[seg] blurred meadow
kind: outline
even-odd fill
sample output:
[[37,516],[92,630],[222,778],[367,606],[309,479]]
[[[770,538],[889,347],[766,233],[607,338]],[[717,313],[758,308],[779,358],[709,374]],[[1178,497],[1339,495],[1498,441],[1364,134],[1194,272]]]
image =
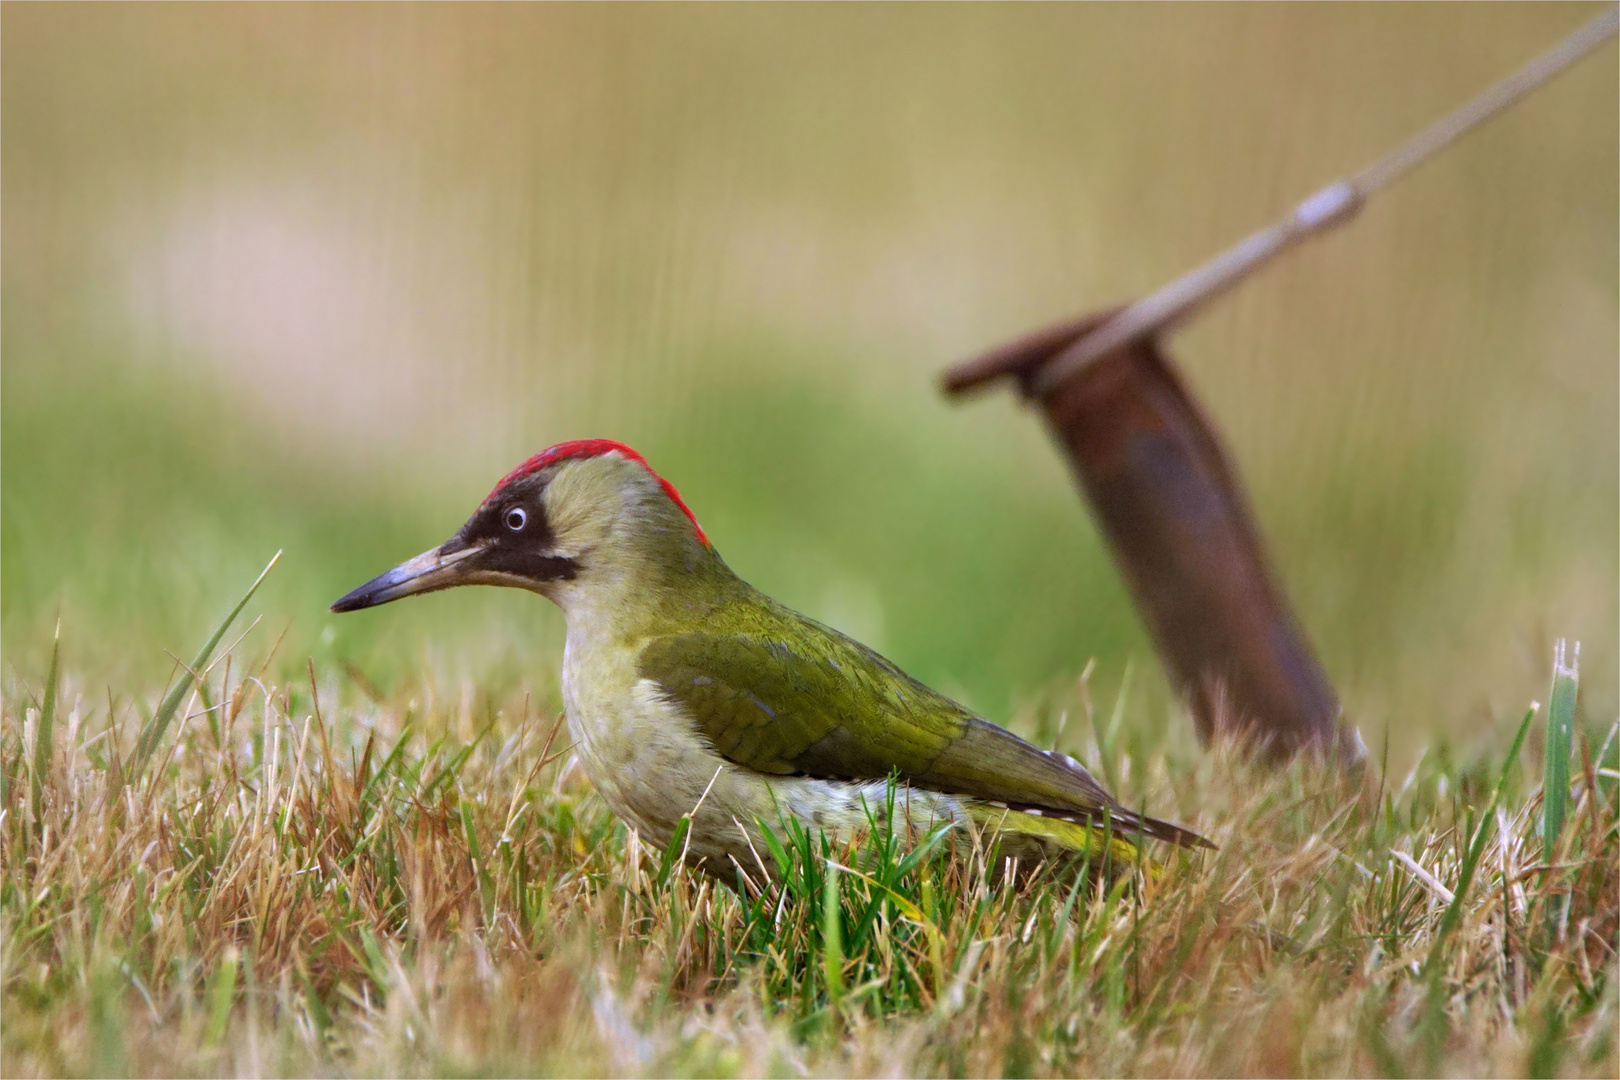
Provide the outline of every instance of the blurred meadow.
[[[1228,440],[1295,606],[1380,768],[1340,786],[1299,764],[1272,774],[1197,748],[1114,568],[1040,420],[1003,393],[952,406],[936,390],[941,367],[1041,324],[1144,294],[1377,155],[1598,14],[1597,5],[6,5],[0,6],[0,706],[0,1072],[50,1074],[1612,1074],[1617,1060],[1616,712],[1620,710],[1620,125],[1613,44],[1376,199],[1358,222],[1269,269],[1172,338],[1170,348]],[[515,590],[463,589],[337,618],[331,599],[451,534],[509,467],[548,444],[598,435],[634,444],[679,488],[733,568],[768,593],[872,644],[919,677],[1028,735],[1081,755],[1130,803],[1206,830],[1222,850],[1089,892],[1047,867],[1006,888],[983,856],[945,863],[883,847],[797,852],[779,889],[727,891],[683,872],[612,818],[553,741],[563,620],[545,601]],[[174,677],[277,549],[286,552],[195,686]],[[1584,644],[1546,733],[1550,660],[1559,637]]]
[[[1003,719],[1095,661],[1094,686],[1117,687],[1127,664],[1169,715],[1158,667],[1120,582],[1037,419],[1003,396],[953,408],[934,389],[939,367],[1036,325],[1150,290],[1456,104],[1592,16],[1592,5],[1327,7],[91,6],[7,5],[3,49],[3,645],[9,671],[39,678],[59,611],[71,668],[153,691],[272,552],[288,551],[262,597],[285,664],[342,659],[387,688],[425,669],[499,687],[553,687],[562,620],[533,596],[475,589],[338,619],[324,605],[358,581],[445,538],[513,462],[565,437],[610,436],[635,444],[680,487],[733,567],[768,592],[871,643],[917,674]],[[1433,735],[1493,732],[1544,687],[1553,636],[1585,640],[1584,711],[1614,716],[1619,582],[1616,50],[1609,48],[1392,190],[1349,229],[1269,270],[1174,339],[1173,350],[1225,433],[1302,617],[1366,740],[1408,756]]]

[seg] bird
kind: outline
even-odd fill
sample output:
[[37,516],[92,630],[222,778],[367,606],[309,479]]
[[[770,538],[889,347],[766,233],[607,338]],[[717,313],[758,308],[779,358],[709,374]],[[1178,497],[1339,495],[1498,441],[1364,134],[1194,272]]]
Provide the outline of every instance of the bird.
[[677,490],[629,446],[603,438],[552,445],[507,474],[450,539],[349,592],[330,607],[347,613],[455,586],[482,584],[529,589],[555,602],[566,619],[560,690],[569,733],[582,770],[610,809],[659,849],[676,840],[687,863],[729,883],[758,869],[778,876],[764,832],[794,822],[846,844],[888,815],[887,826],[917,836],[953,832],[994,839],[1004,860],[1076,856],[1125,866],[1138,858],[1142,837],[1188,847],[1213,846],[1191,829],[1125,808],[1073,757],[1039,748],[914,679],[874,650],[765,596],[731,571]]

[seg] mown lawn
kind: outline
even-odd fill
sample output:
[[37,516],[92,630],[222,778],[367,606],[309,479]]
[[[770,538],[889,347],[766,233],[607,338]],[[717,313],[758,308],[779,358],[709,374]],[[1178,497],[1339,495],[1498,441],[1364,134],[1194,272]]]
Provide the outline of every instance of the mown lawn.
[[[782,834],[786,882],[731,889],[690,873],[618,824],[571,764],[565,727],[526,696],[494,700],[469,685],[416,684],[383,695],[357,673],[308,665],[305,679],[274,680],[272,634],[228,632],[198,681],[179,682],[167,702],[107,689],[75,670],[7,674],[3,699],[0,919],[5,1075],[432,1074],[930,1075],[1447,1074],[1613,1075],[1618,1070],[1616,944],[1620,906],[1616,729],[1544,733],[1548,708],[1501,720],[1472,753],[1429,752],[1408,774],[1336,778],[1307,763],[1266,774],[1223,752],[1199,758],[1121,750],[1133,703],[1093,715],[1084,686],[1049,706],[1083,730],[1088,759],[1157,814],[1180,815],[1220,844],[1216,853],[1170,853],[1161,868],[1117,868],[1107,877],[1064,867],[1005,867],[979,844],[904,846],[876,836],[855,850],[833,850],[815,836]],[[1574,687],[1565,681],[1551,712],[1574,719]]]

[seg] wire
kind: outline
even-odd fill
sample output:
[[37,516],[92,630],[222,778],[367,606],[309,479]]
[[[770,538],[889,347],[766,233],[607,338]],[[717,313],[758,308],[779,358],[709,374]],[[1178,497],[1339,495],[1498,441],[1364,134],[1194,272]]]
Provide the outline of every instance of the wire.
[[1031,390],[1042,396],[1096,360],[1136,340],[1178,324],[1204,304],[1231,289],[1273,258],[1310,237],[1324,233],[1354,218],[1370,196],[1390,184],[1476,126],[1517,103],[1620,31],[1620,6],[1614,6],[1512,75],[1421,131],[1347,179],[1337,180],[1303,200],[1286,218],[1255,233],[1195,269],[1127,307],[1055,357],[1033,378]]

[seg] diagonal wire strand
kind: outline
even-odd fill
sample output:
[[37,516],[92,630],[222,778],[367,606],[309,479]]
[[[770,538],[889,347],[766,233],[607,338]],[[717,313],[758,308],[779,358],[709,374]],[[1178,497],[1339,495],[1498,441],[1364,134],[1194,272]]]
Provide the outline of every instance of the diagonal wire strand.
[[1139,339],[1179,323],[1204,304],[1236,286],[1262,266],[1309,237],[1324,233],[1354,218],[1370,196],[1390,184],[1480,124],[1512,106],[1614,36],[1620,28],[1620,6],[1609,6],[1602,14],[1514,73],[1416,134],[1348,178],[1337,180],[1303,200],[1287,217],[1251,235],[1199,267],[1127,307],[1056,356],[1032,381],[1033,392],[1044,395],[1097,359]]

